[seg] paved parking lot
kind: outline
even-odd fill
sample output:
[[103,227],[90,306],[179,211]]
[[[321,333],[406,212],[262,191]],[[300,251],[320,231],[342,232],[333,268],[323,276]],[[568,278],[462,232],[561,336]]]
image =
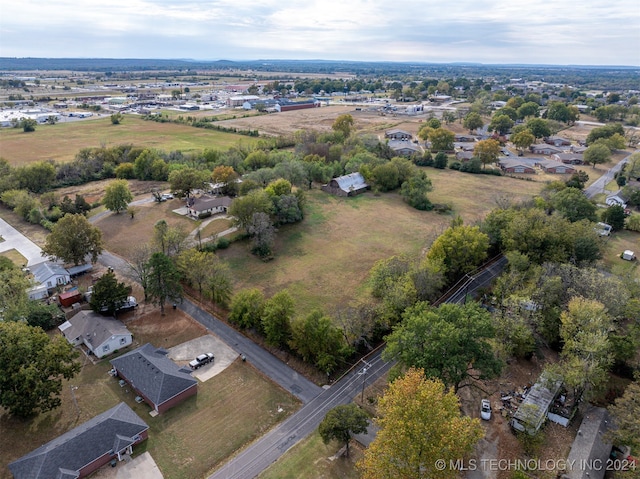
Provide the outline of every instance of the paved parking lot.
[[234,361],[238,358],[238,353],[231,348],[219,338],[211,334],[207,334],[169,349],[168,357],[181,366],[185,366],[198,355],[210,352],[214,354],[215,360],[211,363],[201,367],[193,372],[192,376],[203,382],[220,373]]
[[0,253],[14,249],[27,259],[27,266],[32,266],[46,261],[46,258],[41,255],[41,248],[31,241],[1,218],[0,221],[0,236],[4,241],[0,241]]

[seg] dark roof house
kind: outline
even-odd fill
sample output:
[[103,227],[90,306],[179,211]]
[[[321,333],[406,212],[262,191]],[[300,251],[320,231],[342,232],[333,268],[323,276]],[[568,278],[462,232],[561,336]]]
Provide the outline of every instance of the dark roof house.
[[557,136],[551,136],[544,139],[544,142],[550,145],[557,146],[555,147],[562,146],[567,146],[571,145],[571,141],[565,138]]
[[546,144],[536,144],[529,147],[530,151],[535,154],[550,155],[563,152],[559,148]]
[[557,153],[551,156],[553,160],[567,164],[579,165],[583,164],[583,154],[579,153],[568,152],[566,153]]
[[197,380],[191,377],[189,368],[182,368],[167,357],[168,352],[162,348],[157,348],[148,343],[138,348],[110,361],[118,376],[124,380],[158,413],[162,413],[191,396],[197,394]]
[[612,444],[605,441],[604,436],[608,431],[611,420],[607,410],[603,408],[590,406],[585,414],[568,456],[567,463],[572,465],[561,478],[566,479],[600,479],[604,478],[612,448]]
[[399,129],[392,129],[385,131],[385,138],[393,139],[398,140],[409,140],[413,138],[413,135],[409,132]]
[[535,168],[529,164],[525,162],[521,161],[517,159],[505,158],[500,158],[498,162],[501,169],[506,173],[515,174],[513,173],[518,173],[535,174],[536,172]]
[[409,156],[420,153],[420,149],[416,145],[411,142],[407,140],[389,140],[388,145],[394,152],[396,154],[404,156]]
[[322,186],[322,190],[329,193],[339,196],[354,196],[368,190],[370,187],[365,181],[363,176],[358,172],[334,178],[327,184]]
[[122,461],[124,454],[131,454],[133,446],[148,438],[148,425],[128,406],[123,402],[73,429],[13,462],[8,466],[15,479],[74,479],[86,477],[115,458]]
[[539,163],[540,167],[547,173],[558,174],[572,174],[576,172],[576,169],[568,164],[551,160],[546,160]]

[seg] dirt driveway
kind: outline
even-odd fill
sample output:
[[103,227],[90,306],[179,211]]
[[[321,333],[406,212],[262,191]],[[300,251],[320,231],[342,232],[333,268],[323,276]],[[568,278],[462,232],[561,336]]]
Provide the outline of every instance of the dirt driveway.
[[203,382],[220,373],[234,361],[239,356],[236,352],[217,337],[211,334],[207,334],[198,338],[180,344],[169,349],[168,357],[172,359],[175,363],[181,366],[185,366],[198,355],[209,352],[213,353],[215,357],[214,362],[201,367],[193,372],[192,375]]

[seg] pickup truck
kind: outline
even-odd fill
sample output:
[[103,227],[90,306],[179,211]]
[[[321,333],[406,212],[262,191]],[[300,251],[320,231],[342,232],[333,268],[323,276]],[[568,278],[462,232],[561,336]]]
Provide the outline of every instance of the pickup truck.
[[190,368],[193,369],[197,369],[205,365],[214,361],[214,357],[213,353],[205,353],[207,354],[202,354],[198,356],[193,360],[189,363]]

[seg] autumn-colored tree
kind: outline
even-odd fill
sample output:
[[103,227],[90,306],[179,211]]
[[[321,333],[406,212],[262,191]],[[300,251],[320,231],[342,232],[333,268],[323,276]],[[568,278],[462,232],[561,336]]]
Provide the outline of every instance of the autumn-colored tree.
[[421,369],[410,369],[404,376],[395,380],[380,400],[378,410],[379,416],[375,421],[380,428],[374,440],[365,452],[363,460],[358,463],[363,479],[452,479],[458,476],[459,471],[448,466],[470,453],[477,442],[484,434],[483,429],[478,420],[465,416],[461,416],[459,400],[451,390],[447,391],[442,382],[425,378]]
[[101,231],[90,223],[84,215],[80,214],[67,214],[56,223],[51,232],[46,238],[45,245],[42,249],[42,254],[57,259],[61,259],[65,262],[77,265],[83,262],[88,255],[90,255],[92,264],[96,262],[103,249],[103,243]]
[[527,129],[518,132],[511,135],[510,140],[518,150],[522,155],[525,149],[529,148],[535,141],[535,136]]
[[482,140],[477,143],[474,149],[474,155],[481,160],[484,169],[487,164],[496,162],[500,153],[501,149],[500,144],[497,140],[491,139],[485,139],[487,140]]

